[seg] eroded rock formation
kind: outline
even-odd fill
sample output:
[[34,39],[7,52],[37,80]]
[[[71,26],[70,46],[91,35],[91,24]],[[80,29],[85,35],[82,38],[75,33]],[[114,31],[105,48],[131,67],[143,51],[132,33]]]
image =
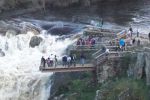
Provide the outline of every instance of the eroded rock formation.
[[128,55],[125,55],[127,56],[120,59],[113,59],[106,62],[102,65],[99,65],[100,69],[99,67],[99,72],[97,78],[98,76],[98,82],[101,83],[105,82],[107,79],[113,77],[118,76],[122,74],[127,74],[128,77],[133,77],[137,79],[144,79],[142,78],[146,79],[146,84],[149,85],[150,85],[150,49],[146,49],[144,50],[132,53]]

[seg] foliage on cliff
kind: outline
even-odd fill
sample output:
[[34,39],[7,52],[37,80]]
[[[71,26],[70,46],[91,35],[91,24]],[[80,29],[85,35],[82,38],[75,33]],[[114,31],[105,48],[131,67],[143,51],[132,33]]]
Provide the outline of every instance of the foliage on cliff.
[[[150,87],[146,86],[145,82],[142,80],[137,80],[130,78],[131,79],[127,78],[120,78],[122,79],[113,80],[115,81],[110,81],[106,83],[101,86],[100,91],[104,91],[102,92],[101,93],[101,100],[118,100],[119,95],[124,91],[126,91],[128,89],[130,89],[126,92],[128,92],[128,95],[126,96],[126,100],[149,100],[150,96],[149,98],[149,91]],[[96,100],[98,100],[97,98]]]
[[[91,79],[92,79],[92,77],[91,73],[86,73],[80,77],[84,77],[83,79],[79,79],[68,82],[69,83],[60,87],[59,88],[57,93],[55,94],[58,96],[62,94],[64,94],[64,98],[67,98],[69,100],[93,100],[95,96],[95,92],[98,88],[98,86],[95,87]],[[62,97],[61,100],[63,100]]]

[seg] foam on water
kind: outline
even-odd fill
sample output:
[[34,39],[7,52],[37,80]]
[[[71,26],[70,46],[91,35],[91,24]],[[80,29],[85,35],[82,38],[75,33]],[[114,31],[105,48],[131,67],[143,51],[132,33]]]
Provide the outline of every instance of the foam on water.
[[[55,54],[60,57],[63,53],[67,46],[74,42],[75,41],[69,40],[71,39],[66,39],[62,41],[58,41],[56,42],[55,40],[58,36],[54,36],[42,34],[38,35],[38,36],[42,37],[44,41],[38,46],[34,48],[30,48],[29,46],[29,42],[32,36],[34,36],[35,35],[31,32],[26,33],[28,34],[21,34],[16,36],[12,36],[9,38],[5,36],[0,36],[0,48],[6,53],[5,57],[0,57],[0,100],[47,100],[49,96],[50,92],[50,81],[51,83],[50,77],[53,73],[47,73],[45,74],[40,72],[39,69],[40,64],[40,60],[43,55],[47,57],[51,54]],[[44,53],[41,51],[45,51]]]

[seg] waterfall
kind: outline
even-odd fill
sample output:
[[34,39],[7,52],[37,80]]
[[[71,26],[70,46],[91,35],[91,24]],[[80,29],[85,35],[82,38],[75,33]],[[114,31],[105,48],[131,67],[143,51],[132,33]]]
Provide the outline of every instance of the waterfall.
[[[54,73],[43,73],[39,72],[40,60],[43,55],[46,59],[50,54],[56,54],[61,60],[61,56],[68,45],[72,44],[75,40],[69,39],[69,38],[59,41],[55,40],[59,37],[57,36],[53,36],[45,34],[47,32],[43,31],[42,30],[42,34],[36,35],[38,36],[43,38],[43,39],[42,43],[34,48],[30,48],[29,45],[30,40],[32,36],[34,36],[33,32],[27,32],[27,34],[11,35],[11,32],[7,33],[7,35],[5,36],[0,36],[0,48],[5,52],[5,56],[4,57],[0,57],[0,100],[48,100],[48,98],[50,94],[50,90],[51,84],[50,86],[51,81],[50,76]],[[44,53],[41,51],[45,50],[45,52]]]

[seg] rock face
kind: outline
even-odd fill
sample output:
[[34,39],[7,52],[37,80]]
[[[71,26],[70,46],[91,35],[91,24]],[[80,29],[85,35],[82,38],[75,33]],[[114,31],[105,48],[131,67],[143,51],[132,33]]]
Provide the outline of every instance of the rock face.
[[100,65],[99,66],[98,72],[97,75],[98,79],[98,83],[102,83],[109,79],[109,78],[122,75],[123,74],[127,74],[129,78],[130,77],[133,77],[137,79],[141,79],[142,78],[146,79],[146,84],[149,85],[150,85],[150,49],[149,51],[147,50],[142,50],[142,51],[134,53],[132,53],[128,55],[127,55],[121,59],[114,59],[110,60],[110,59],[106,62]]
[[29,45],[33,48],[34,48],[34,47],[39,45],[43,39],[42,38],[37,36],[33,36],[30,41]]
[[105,62],[101,63],[101,66],[100,64],[97,70],[97,79],[98,83],[103,83],[110,78],[117,76],[120,76],[118,75],[122,74],[122,68],[119,66],[123,65],[121,64],[122,60],[120,59],[110,59]]
[[150,52],[148,53],[146,53],[145,56],[145,63],[146,61],[145,65],[146,77],[147,86],[148,85],[150,85]]
[[131,75],[132,77],[132,74],[134,78],[135,77],[137,79],[146,79],[146,84],[149,85],[150,85],[150,51],[144,50],[146,51],[139,52],[135,55],[137,55],[136,59],[137,58],[135,62],[130,62],[130,66],[129,67],[128,72],[130,72],[130,75],[127,75],[130,76]]

